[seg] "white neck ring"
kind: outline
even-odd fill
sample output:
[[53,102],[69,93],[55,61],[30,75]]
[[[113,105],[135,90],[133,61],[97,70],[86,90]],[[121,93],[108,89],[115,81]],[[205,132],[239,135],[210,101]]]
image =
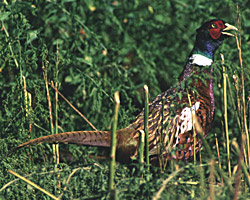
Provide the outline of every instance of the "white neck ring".
[[189,59],[191,64],[195,64],[201,66],[211,66],[213,62],[213,60],[209,58],[207,58],[207,57],[200,54],[193,54]]

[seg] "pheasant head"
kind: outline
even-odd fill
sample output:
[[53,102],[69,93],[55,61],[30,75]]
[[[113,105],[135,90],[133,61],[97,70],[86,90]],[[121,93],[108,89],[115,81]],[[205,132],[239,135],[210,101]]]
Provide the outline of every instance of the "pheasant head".
[[194,63],[194,64],[206,66],[211,65],[213,61],[213,57],[216,50],[222,43],[224,39],[230,37],[235,36],[229,32],[227,31],[234,30],[238,30],[237,28],[227,23],[226,23],[222,20],[215,20],[215,19],[209,21],[205,23],[198,29],[197,30],[196,41],[194,47],[194,48],[191,53],[191,58],[193,54],[194,55],[200,55],[205,57],[196,58],[196,63]]

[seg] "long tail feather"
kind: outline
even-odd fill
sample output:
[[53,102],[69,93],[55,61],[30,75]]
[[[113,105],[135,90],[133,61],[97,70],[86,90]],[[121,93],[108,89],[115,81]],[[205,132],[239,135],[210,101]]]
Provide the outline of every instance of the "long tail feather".
[[[67,132],[56,134],[45,136],[28,141],[20,145],[8,152],[8,155],[10,155],[20,148],[34,144],[47,142],[50,143],[69,143],[73,144],[93,146],[104,147],[110,147],[111,141],[111,132],[109,131],[74,131],[72,132]],[[127,162],[130,158],[131,156],[135,154],[138,142],[137,141],[137,140],[132,137],[136,131],[133,124],[131,124],[131,125],[123,129],[118,130],[117,133],[117,159],[122,162]]]
[[81,145],[100,146],[105,147],[109,147],[110,145],[110,131],[76,131],[72,132],[67,132],[56,134],[45,136],[31,140],[17,146],[17,149],[20,148],[34,144],[46,142],[51,143],[69,143]]

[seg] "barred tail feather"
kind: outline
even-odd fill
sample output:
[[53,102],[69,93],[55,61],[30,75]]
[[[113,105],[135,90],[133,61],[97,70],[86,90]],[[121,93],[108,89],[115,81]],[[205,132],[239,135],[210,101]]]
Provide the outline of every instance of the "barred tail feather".
[[81,145],[100,146],[105,147],[109,147],[110,145],[110,131],[75,131],[73,132],[67,132],[56,134],[45,136],[31,140],[17,146],[17,149],[20,148],[31,145],[39,143],[47,142],[50,143],[69,143]]

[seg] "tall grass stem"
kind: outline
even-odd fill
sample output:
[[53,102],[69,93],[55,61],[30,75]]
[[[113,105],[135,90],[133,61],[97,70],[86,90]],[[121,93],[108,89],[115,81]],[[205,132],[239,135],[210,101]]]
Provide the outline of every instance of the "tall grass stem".
[[194,140],[193,138],[193,152],[194,152],[193,154],[194,164],[196,164],[196,137],[195,122],[195,112],[192,108],[192,104],[189,92],[187,90],[187,93],[189,104],[191,110],[192,116],[192,122],[193,136]]
[[145,99],[144,116],[144,124],[145,140],[145,144],[146,150],[145,154],[146,160],[146,164],[148,167],[149,170],[149,139],[148,124],[149,110],[149,106],[148,87],[147,85],[144,85],[144,93]]
[[226,138],[227,155],[228,167],[228,172],[230,178],[231,176],[231,168],[230,155],[229,136],[228,127],[228,123],[227,106],[227,77],[226,70],[224,64],[224,55],[220,53],[222,62],[223,76],[223,91],[224,97],[223,95],[224,103],[224,122]]
[[[243,126],[244,126],[242,131],[245,132],[246,136],[247,150],[248,162],[248,166],[250,167],[250,151],[249,136],[247,124],[246,108],[245,97],[245,93],[244,72],[242,56],[241,45],[241,36],[242,35],[238,34],[239,35],[239,39],[237,35],[235,35],[237,47],[238,49],[239,58],[241,71],[241,82],[242,94],[242,98],[243,122]],[[237,4],[237,9],[239,14],[239,9]],[[239,21],[239,16],[238,19],[238,24],[240,24]],[[249,168],[249,172],[250,172],[250,168]]]
[[[51,134],[54,134],[53,116],[52,113],[52,107],[49,91],[48,85],[47,74],[47,67],[45,65],[46,60],[45,62],[44,60],[43,65],[43,74],[45,85],[47,98],[48,104],[49,114],[50,124]],[[55,164],[56,162],[56,156],[55,147],[56,146],[52,145],[53,153],[53,157]]]
[[116,149],[116,142],[117,144],[116,137],[116,133],[118,118],[119,105],[120,105],[119,93],[117,92],[116,91],[114,95],[115,103],[115,108],[114,112],[112,128],[111,135],[111,145],[110,160],[109,177],[109,189],[111,196],[113,196],[112,194],[116,193],[115,192],[114,189],[114,185],[115,167]]

